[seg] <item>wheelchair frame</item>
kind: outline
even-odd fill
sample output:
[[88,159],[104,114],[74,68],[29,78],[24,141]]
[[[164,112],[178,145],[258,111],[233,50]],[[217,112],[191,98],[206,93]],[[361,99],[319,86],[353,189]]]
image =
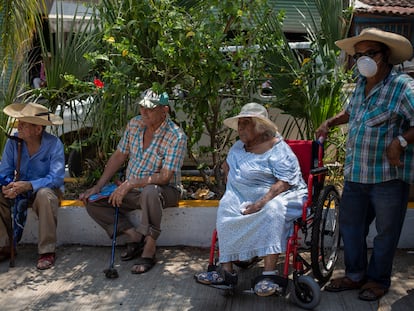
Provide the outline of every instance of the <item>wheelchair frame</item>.
[[[302,205],[302,215],[294,221],[292,235],[288,238],[282,275],[277,277],[277,283],[282,289],[281,294],[286,295],[289,291],[291,300],[299,306],[306,309],[312,309],[320,303],[320,289],[331,277],[337,260],[340,243],[339,224],[338,220],[339,212],[339,195],[334,185],[324,185],[325,179],[328,173],[328,168],[323,165],[324,148],[322,143],[310,140],[285,140],[298,158],[304,180],[307,181],[308,195],[306,202]],[[217,266],[219,252],[217,232],[214,228],[211,241],[208,271],[215,270]],[[241,268],[247,268],[256,262],[256,258],[248,262],[233,262]],[[310,253],[310,262],[301,255],[306,252]],[[301,247],[299,240],[305,240]],[[294,279],[288,279],[291,272]],[[313,277],[308,274],[312,271]]]

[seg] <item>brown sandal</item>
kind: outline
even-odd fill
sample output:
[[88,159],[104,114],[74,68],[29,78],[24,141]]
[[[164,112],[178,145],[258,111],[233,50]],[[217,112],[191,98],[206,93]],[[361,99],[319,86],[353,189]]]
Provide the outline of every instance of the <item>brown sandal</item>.
[[142,240],[139,242],[131,242],[126,244],[126,250],[121,255],[121,260],[123,261],[127,261],[135,258],[141,255],[142,252],[145,245],[145,242],[143,237]]
[[382,284],[375,282],[369,281],[371,282],[367,282],[364,286],[363,285],[360,292],[358,298],[365,301],[375,301],[379,299],[383,296],[388,292],[388,289],[383,286]]
[[54,265],[55,261],[55,253],[47,253],[45,254],[41,254],[38,260],[37,265],[37,269],[41,270],[45,270],[50,268]]
[[137,262],[132,266],[131,271],[132,274],[141,274],[145,273],[151,269],[155,264],[156,263],[155,254],[154,256],[150,258],[146,257],[142,257],[138,258]]
[[357,282],[352,280],[346,276],[343,277],[331,280],[329,284],[325,286],[325,290],[329,292],[342,292],[340,291],[359,289],[365,284],[365,281],[363,280]]

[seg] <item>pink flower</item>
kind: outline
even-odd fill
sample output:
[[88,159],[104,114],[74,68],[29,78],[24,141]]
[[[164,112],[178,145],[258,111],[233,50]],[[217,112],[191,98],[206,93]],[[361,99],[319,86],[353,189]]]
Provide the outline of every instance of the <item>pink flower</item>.
[[103,88],[104,86],[104,82],[103,82],[99,79],[98,78],[94,78],[94,82],[93,82],[96,87],[99,88]]

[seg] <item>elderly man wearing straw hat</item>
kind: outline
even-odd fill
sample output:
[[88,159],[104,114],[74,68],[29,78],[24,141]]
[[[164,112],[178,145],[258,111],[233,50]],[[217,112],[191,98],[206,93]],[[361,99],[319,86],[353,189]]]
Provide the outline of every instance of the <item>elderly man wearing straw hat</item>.
[[[344,245],[345,276],[333,280],[324,288],[328,291],[335,292],[355,289],[359,290],[359,299],[370,301],[378,300],[387,293],[391,283],[391,277],[394,254],[398,243],[407,208],[410,183],[414,182],[414,160],[413,156],[414,128],[414,80],[406,74],[394,71],[393,65],[399,64],[412,57],[413,51],[411,43],[401,35],[372,28],[365,29],[357,36],[337,41],[336,45],[355,59],[359,75],[354,93],[349,103],[342,112],[324,122],[316,131],[317,137],[326,136],[330,128],[347,123],[349,130],[346,147],[346,155],[344,171],[344,186],[340,209],[339,222]],[[374,220],[377,233],[373,242],[372,254],[368,260],[366,239],[370,225]]]
[[46,132],[44,127],[62,124],[63,120],[59,117],[49,112],[47,108],[39,104],[34,103],[20,104],[15,103],[5,107],[3,111],[9,116],[18,120],[18,132],[7,140],[0,163],[0,176],[12,181],[3,187],[0,196],[0,258],[6,259],[13,255],[17,241],[13,233],[12,223],[10,210],[15,201],[24,198],[29,206],[33,208],[39,220],[38,252],[39,256],[36,267],[41,270],[51,268],[55,262],[57,211],[64,183],[65,167],[64,148],[62,143],[57,137]]

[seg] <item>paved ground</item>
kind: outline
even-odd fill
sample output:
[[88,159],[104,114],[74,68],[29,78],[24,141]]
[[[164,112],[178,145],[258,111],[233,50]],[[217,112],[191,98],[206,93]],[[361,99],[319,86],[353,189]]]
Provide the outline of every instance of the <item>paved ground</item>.
[[[290,302],[288,298],[275,296],[263,298],[248,294],[238,293],[230,297],[223,296],[218,290],[194,283],[193,274],[206,268],[208,249],[185,247],[158,248],[158,264],[149,272],[143,275],[132,275],[129,270],[133,262],[119,262],[119,248],[116,255],[116,268],[119,274],[117,279],[106,279],[102,271],[108,267],[111,251],[110,247],[59,246],[56,266],[52,270],[39,271],[35,268],[36,248],[31,245],[19,247],[16,267],[10,269],[7,262],[0,263],[0,311],[41,310],[160,310],[204,310],[208,311],[223,310],[245,311],[249,310],[302,310]],[[357,299],[357,291],[335,293],[321,292],[321,302],[315,311],[340,311],[344,310],[363,311],[370,310],[389,311],[410,311],[414,310],[414,287],[414,252],[410,250],[399,250],[395,262],[393,284],[388,295],[378,302],[364,302]],[[260,272],[261,263],[255,267],[239,272],[240,288],[248,288],[252,277]],[[343,266],[341,262],[337,266],[336,275],[343,273]]]

